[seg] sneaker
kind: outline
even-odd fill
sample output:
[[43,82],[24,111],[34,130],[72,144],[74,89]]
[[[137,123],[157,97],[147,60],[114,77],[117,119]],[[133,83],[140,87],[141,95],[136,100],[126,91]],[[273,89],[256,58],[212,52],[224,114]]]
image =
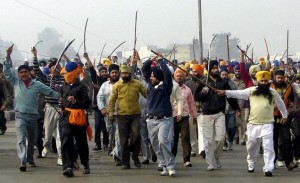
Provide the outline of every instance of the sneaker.
[[157,156],[156,155],[152,155],[152,161],[155,162],[157,161]]
[[204,150],[200,152],[200,154],[204,160],[206,158],[206,154]]
[[192,151],[191,153],[191,157],[195,157],[196,155],[196,153]]
[[212,167],[208,166],[206,169],[206,171],[213,171],[215,169]]
[[255,168],[256,167],[248,165],[248,173],[253,173]]
[[168,172],[170,177],[174,177],[176,175],[176,171],[174,170],[169,170]]
[[45,158],[46,158],[49,151],[47,148],[44,148],[42,152],[42,157]]
[[22,163],[20,167],[19,166],[20,171],[25,172],[26,170],[26,163]]
[[73,163],[73,168],[75,169],[79,169],[79,164],[76,159]]
[[163,170],[160,174],[162,176],[168,176],[169,174],[168,170],[167,169]]
[[67,177],[73,177],[74,175],[72,168],[68,168],[63,171],[63,175]]
[[184,165],[184,167],[192,167],[192,166],[191,162],[185,162]]
[[115,166],[121,166],[122,164],[121,160],[117,157],[115,156],[114,155]]
[[0,134],[0,135],[4,135],[7,129],[6,125],[5,127],[2,128]]
[[216,162],[216,164],[217,168],[221,168],[222,166],[220,161],[219,158],[215,158]]
[[228,151],[228,147],[224,146],[223,147],[223,151]]
[[289,171],[290,171],[298,167],[298,163],[290,162],[292,163],[289,163],[287,167]]
[[141,162],[143,163],[141,164],[149,164],[149,160],[145,160]]
[[233,148],[233,142],[229,142],[228,144],[228,148],[229,150],[233,150],[232,146]]
[[34,162],[30,162],[28,163],[30,167],[37,167],[35,163]]
[[263,173],[265,174],[264,175],[267,177],[272,177],[272,172],[268,171],[267,171]]
[[246,145],[246,141],[242,141],[241,144],[242,145]]
[[123,165],[122,169],[125,170],[131,169],[130,168],[130,166],[128,165]]
[[283,161],[277,161],[277,166],[280,167],[284,167],[284,165]]
[[57,160],[57,164],[58,166],[62,166],[63,165],[62,158],[58,158]]
[[90,174],[90,170],[89,165],[85,165],[84,167],[83,174]]

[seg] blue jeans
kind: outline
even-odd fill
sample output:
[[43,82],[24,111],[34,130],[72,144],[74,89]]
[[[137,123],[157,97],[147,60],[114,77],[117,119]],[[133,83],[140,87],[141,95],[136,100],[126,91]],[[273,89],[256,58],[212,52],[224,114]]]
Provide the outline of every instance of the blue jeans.
[[[17,144],[17,152],[18,156],[22,163],[30,162],[34,162],[33,156],[34,152],[34,146],[36,129],[37,121],[39,116],[34,114],[29,114],[21,113],[16,111],[15,115],[16,119],[15,128],[16,126]],[[28,142],[28,143],[27,147],[26,145],[26,138]]]
[[147,119],[146,121],[150,140],[154,150],[157,155],[158,161],[158,163],[168,170],[174,170],[176,167],[176,163],[174,155],[173,155],[171,149],[172,151],[173,138],[170,137],[170,134],[174,134],[174,129],[173,118],[171,117],[169,118],[165,118],[157,120],[153,119]]

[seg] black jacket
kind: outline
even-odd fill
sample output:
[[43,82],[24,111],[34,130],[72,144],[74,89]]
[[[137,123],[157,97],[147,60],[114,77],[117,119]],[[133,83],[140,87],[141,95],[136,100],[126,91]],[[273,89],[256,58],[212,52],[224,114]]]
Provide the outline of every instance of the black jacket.
[[[210,89],[207,95],[202,94],[201,92],[204,86],[204,85],[200,84],[196,90],[195,95],[195,100],[201,102],[201,112],[205,115],[209,115],[216,114],[220,112],[225,112],[226,104],[226,98],[227,97],[218,95],[217,93]],[[215,83],[209,76],[208,80],[208,84],[212,86],[217,89],[224,90],[231,90],[231,89],[227,81],[223,80],[219,75]],[[237,100],[232,98],[227,98],[227,100],[231,107],[235,110],[240,110]]]

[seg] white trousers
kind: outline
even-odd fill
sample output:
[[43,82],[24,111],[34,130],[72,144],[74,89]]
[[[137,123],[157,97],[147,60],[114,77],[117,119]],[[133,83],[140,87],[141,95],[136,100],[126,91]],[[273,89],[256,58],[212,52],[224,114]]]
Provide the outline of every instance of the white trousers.
[[247,145],[246,144],[248,154],[247,157],[248,166],[253,166],[254,168],[259,157],[260,144],[262,142],[264,153],[264,160],[265,166],[264,164],[263,170],[264,172],[269,171],[273,172],[274,166],[275,152],[274,152],[273,131],[273,124],[254,125],[249,123],[247,125],[247,131],[246,133],[248,138]]
[[197,116],[198,133],[198,152],[200,155],[201,151],[204,151],[204,147],[203,134],[203,114],[202,116],[201,114]]
[[216,168],[216,158],[218,159],[222,156],[223,150],[223,146],[225,138],[226,130],[225,121],[225,117],[224,113],[220,112],[219,113],[211,115],[205,115],[201,114],[202,118],[203,128],[203,135],[204,149],[206,153],[206,161],[208,165],[208,168]]

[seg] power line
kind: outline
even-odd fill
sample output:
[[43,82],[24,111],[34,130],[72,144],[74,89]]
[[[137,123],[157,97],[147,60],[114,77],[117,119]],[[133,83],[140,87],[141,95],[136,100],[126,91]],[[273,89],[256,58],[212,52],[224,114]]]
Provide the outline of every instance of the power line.
[[[29,5],[19,1],[20,0],[16,0],[14,1],[20,4],[36,11],[43,14],[56,20],[63,23],[68,25],[79,30],[83,31],[84,29],[75,25],[72,24],[64,20],[49,14],[38,9]],[[109,43],[117,45],[120,43],[115,43],[108,40],[88,31],[87,30],[87,34],[91,35],[101,40],[103,40]]]

